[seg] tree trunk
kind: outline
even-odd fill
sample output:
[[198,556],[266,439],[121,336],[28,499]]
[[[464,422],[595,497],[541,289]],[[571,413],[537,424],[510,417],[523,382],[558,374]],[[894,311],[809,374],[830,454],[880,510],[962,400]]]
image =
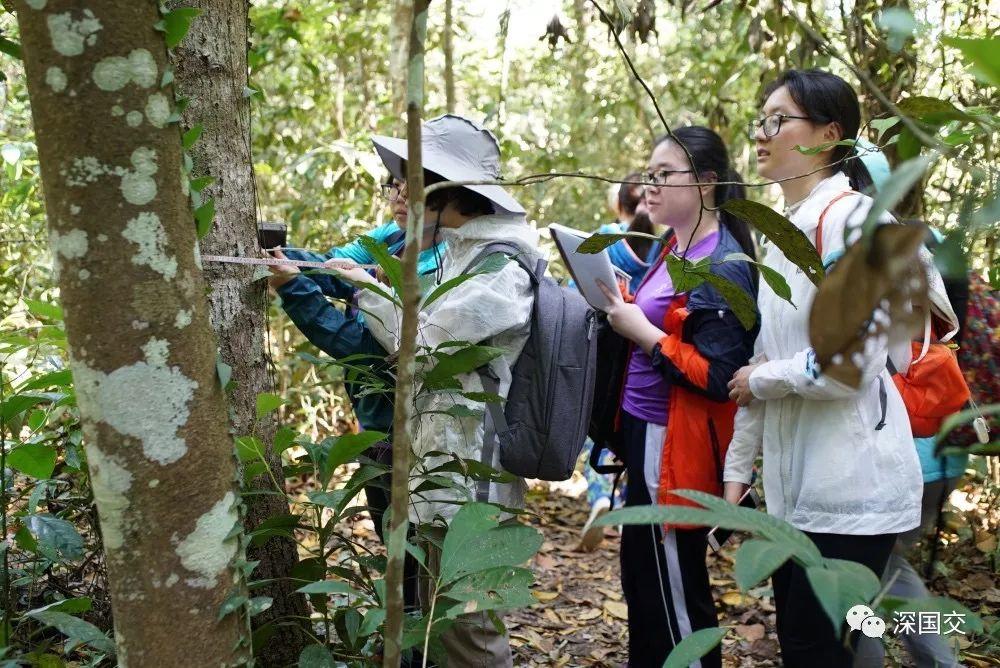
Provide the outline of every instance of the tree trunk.
[[154,2],[84,2],[80,0],[16,0],[49,224],[51,250],[65,317],[69,352],[83,425],[87,458],[106,552],[120,666],[239,665],[249,659],[245,606],[219,620],[220,607],[232,594],[244,595],[238,493],[232,439],[227,426],[225,399],[216,372],[216,358],[182,159],[180,131],[170,118],[174,105],[163,33],[153,27],[162,19]]
[[452,0],[445,0],[445,10],[443,35],[444,69],[446,100],[446,109],[448,113],[455,113],[455,89],[453,59],[453,35],[454,31],[453,18],[453,5]]
[[410,33],[413,16],[413,0],[393,0],[393,13],[389,28],[389,55],[393,116],[397,121],[401,120],[407,108],[407,71]]
[[387,595],[383,668],[395,668],[400,665],[403,623],[403,580],[408,526],[410,453],[412,446],[413,394],[414,386],[417,322],[421,294],[417,271],[417,264],[424,223],[424,183],[422,162],[421,129],[424,95],[424,53],[429,0],[413,0],[409,14],[411,18],[407,75],[407,138],[408,142],[407,183],[409,193],[406,238],[402,262],[403,276],[403,308],[394,409],[393,450],[390,499],[391,509],[387,547],[386,591]]
[[[250,139],[250,113],[247,66],[248,8],[246,0],[189,0],[171,3],[171,8],[195,7],[201,10],[183,43],[172,51],[178,93],[190,101],[181,119],[186,130],[199,124],[204,129],[198,141],[189,149],[194,165],[194,176],[211,176],[215,181],[204,190],[204,198],[214,198],[216,215],[212,231],[200,241],[204,254],[251,256],[263,255],[258,249],[256,205]],[[274,440],[275,424],[269,417],[259,421],[256,415],[256,398],[260,393],[275,391],[268,373],[266,282],[253,280],[253,266],[207,263],[204,270],[210,289],[211,318],[223,362],[232,367],[233,388],[229,395],[229,415],[235,436],[254,436],[267,446]],[[260,562],[251,577],[255,580],[267,580],[271,583],[253,592],[274,599],[271,608],[253,618],[255,630],[267,625],[257,653],[264,666],[293,664],[307,641],[300,622],[309,616],[304,595],[294,593],[296,586],[288,579],[297,560],[296,543],[287,537],[273,537],[261,546],[248,548],[248,560]],[[274,491],[270,476],[264,474],[248,485],[256,493],[247,497],[247,530],[252,531],[265,519],[289,513],[285,497],[261,492]],[[268,446],[269,464],[275,480],[283,480],[280,458]]]

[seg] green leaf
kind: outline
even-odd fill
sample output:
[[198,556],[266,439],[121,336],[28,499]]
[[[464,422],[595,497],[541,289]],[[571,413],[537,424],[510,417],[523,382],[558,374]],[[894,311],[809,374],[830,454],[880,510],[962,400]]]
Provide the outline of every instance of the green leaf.
[[285,402],[280,396],[269,393],[259,393],[256,399],[256,410],[257,418],[259,419],[272,412],[285,403]]
[[877,225],[880,217],[885,213],[892,210],[923,176],[927,169],[936,158],[936,155],[924,155],[913,158],[902,163],[893,171],[888,180],[876,193],[874,200],[863,225],[864,234],[869,235]]
[[202,10],[195,8],[180,8],[164,14],[162,21],[158,22],[155,27],[159,30],[165,32],[165,37],[167,48],[173,48],[180,44],[186,35],[194,18],[200,14]]
[[7,463],[14,468],[36,479],[49,479],[55,467],[57,454],[54,448],[38,443],[34,444],[25,444],[15,448],[7,455]]
[[358,631],[359,637],[366,637],[371,635],[376,632],[385,619],[385,609],[381,608],[371,609],[366,613]]
[[794,548],[787,544],[760,539],[750,539],[744,541],[735,555],[734,572],[735,579],[741,590],[747,591],[769,576],[792,556]]
[[82,538],[73,525],[67,521],[49,514],[35,514],[26,516],[24,520],[25,524],[37,542],[38,551],[49,560],[55,562],[82,560],[84,555]]
[[24,302],[30,312],[37,317],[43,320],[50,320],[60,322],[63,320],[63,311],[58,305],[38,300],[28,299],[24,299]]
[[806,574],[812,589],[835,629],[839,630],[844,623],[848,610],[855,605],[868,603],[877,593],[880,586],[878,577],[868,568],[857,562],[835,559],[824,559],[822,565],[806,566]]
[[367,252],[382,269],[391,287],[397,295],[403,295],[403,278],[402,265],[399,259],[390,254],[386,245],[366,235],[362,235],[358,240],[363,249]]
[[250,599],[248,603],[248,614],[251,618],[263,612],[271,607],[273,603],[273,598],[266,596],[258,596]]
[[371,430],[353,434],[348,433],[334,439],[329,439],[323,443],[327,448],[325,459],[322,469],[324,473],[323,480],[328,481],[334,471],[340,466],[354,460],[362,453],[376,443],[387,438],[386,433]]
[[595,233],[590,236],[579,245],[576,252],[586,254],[596,254],[609,247],[618,241],[627,237],[627,235],[622,233],[616,233],[612,234],[604,233]]
[[882,139],[886,132],[900,122],[900,118],[896,116],[882,119],[875,119],[870,122],[870,126],[876,130],[877,134],[877,141],[882,143]]
[[220,384],[225,391],[229,386],[233,370],[231,366],[225,363],[222,359],[220,354],[217,360],[216,366]]
[[195,210],[194,215],[196,223],[197,237],[200,239],[207,235],[211,229],[215,214],[215,203],[214,199],[209,199]]
[[273,443],[273,450],[277,455],[295,445],[295,440],[298,435],[296,431],[286,426],[282,426],[276,432]]
[[56,387],[69,388],[72,384],[72,374],[70,369],[65,369],[57,371],[50,372],[30,379],[18,388],[18,392]]
[[681,293],[689,292],[699,286],[705,281],[710,270],[707,258],[692,262],[670,253],[666,257],[667,269],[676,292]]
[[192,191],[201,192],[215,181],[214,177],[208,176],[204,176],[190,180],[190,187]]
[[970,65],[975,76],[987,84],[1000,87],[1000,38],[995,37],[974,39],[951,37],[941,39],[943,43],[961,51],[964,60]]
[[841,140],[823,143],[813,147],[808,147],[800,145],[795,145],[795,150],[804,155],[816,155],[832,148],[839,146],[849,146],[853,147],[857,145],[857,141],[852,139],[847,139],[845,140]]
[[92,599],[88,597],[79,597],[60,600],[30,611],[24,614],[30,616],[37,612],[50,611],[56,611],[66,613],[82,613],[90,611],[92,607]]
[[455,404],[443,412],[448,415],[458,418],[475,418],[482,417],[483,411],[470,408],[462,404]]
[[442,584],[447,584],[467,574],[496,567],[520,565],[532,556],[541,545],[542,536],[536,529],[522,525],[498,526],[500,511],[496,506],[479,503],[467,503],[461,507],[452,520],[444,540],[439,573]]
[[734,261],[744,261],[755,265],[759,270],[761,275],[765,281],[778,296],[795,306],[791,299],[791,289],[784,277],[778,272],[772,268],[757,262],[752,258],[744,253],[730,253],[723,260],[727,262]]
[[20,393],[9,397],[0,404],[0,418],[7,421],[21,414],[39,404],[56,401],[64,396],[51,393]]
[[675,646],[666,659],[663,668],[686,668],[706,655],[719,644],[728,631],[728,627],[720,627],[718,628],[706,628],[694,632]]
[[465,282],[479,275],[489,273],[494,273],[500,270],[510,261],[508,257],[502,253],[497,252],[487,257],[474,271],[454,277],[436,287],[423,301],[420,308],[422,309],[427,307],[439,298]]
[[300,653],[298,661],[298,668],[336,668],[341,665],[334,658],[329,649],[322,645],[309,645]]
[[440,389],[454,386],[456,376],[474,371],[482,367],[503,353],[501,349],[487,346],[473,345],[461,349],[454,353],[435,352],[432,356],[437,359],[437,364],[424,375],[424,386],[429,389]]
[[182,145],[184,150],[189,150],[198,140],[202,134],[204,128],[201,124],[197,124],[185,132],[182,137]]
[[221,620],[225,617],[243,608],[248,602],[248,597],[241,594],[234,594],[227,598],[220,607],[217,620]]
[[887,32],[887,46],[894,53],[900,51],[908,39],[913,36],[917,28],[917,23],[913,15],[908,9],[901,7],[889,7],[880,12],[877,19],[879,27]]
[[362,594],[345,582],[330,580],[323,580],[310,583],[299,588],[295,591],[306,594],[344,594],[359,597],[363,596]]
[[13,58],[18,60],[22,60],[22,52],[20,44],[19,44],[0,35],[0,53],[4,53]]
[[712,273],[707,273],[705,278],[723,297],[746,330],[751,330],[757,322],[757,312],[755,299],[735,283],[719,275]]
[[789,220],[765,205],[747,200],[733,199],[721,204],[721,209],[739,218],[755,228],[771,241],[785,256],[790,261],[800,268],[814,284],[818,285],[824,275],[823,264],[812,241]]
[[26,613],[45,625],[53,627],[68,637],[67,651],[81,644],[86,644],[102,652],[109,654],[115,654],[115,644],[99,629],[90,623],[62,612],[51,610]]
[[971,122],[975,119],[961,111],[950,102],[942,99],[926,96],[914,96],[898,102],[897,106],[905,115],[933,125],[940,125],[953,120]]
[[530,589],[534,581],[534,577],[531,571],[525,568],[503,566],[473,573],[456,581],[440,594],[444,597],[460,603],[447,611],[446,616],[454,618],[462,614],[531,606],[537,603]]
[[235,440],[236,451],[237,457],[240,462],[259,461],[264,459],[264,446],[256,437],[240,437]]

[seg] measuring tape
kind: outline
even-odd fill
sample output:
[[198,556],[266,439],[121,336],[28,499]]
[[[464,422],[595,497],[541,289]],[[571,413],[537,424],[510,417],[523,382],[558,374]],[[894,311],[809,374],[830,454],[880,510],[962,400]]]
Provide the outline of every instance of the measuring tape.
[[303,268],[328,269],[339,269],[344,270],[356,268],[369,269],[376,269],[380,266],[376,264],[355,264],[348,260],[344,260],[342,265],[338,265],[336,260],[329,264],[323,262],[270,258],[257,258],[211,255],[201,255],[202,261],[234,264],[272,266],[290,265]]

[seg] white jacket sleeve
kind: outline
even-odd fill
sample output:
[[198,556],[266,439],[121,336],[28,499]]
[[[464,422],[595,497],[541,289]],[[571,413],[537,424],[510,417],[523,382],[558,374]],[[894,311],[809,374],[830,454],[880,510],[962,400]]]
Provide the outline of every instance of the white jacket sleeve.
[[[530,318],[532,304],[530,278],[516,262],[509,262],[500,272],[478,275],[447,293],[427,311],[421,311],[418,316],[417,335],[418,346],[432,349],[448,341],[464,341],[479,343],[495,335],[524,325]],[[382,296],[370,291],[363,291],[359,297],[359,305],[366,314],[366,325],[380,344],[390,352],[398,351],[402,320],[401,310]]]
[[735,416],[733,438],[729,445],[726,456],[723,477],[723,482],[739,482],[745,484],[751,483],[753,464],[762,446],[764,426],[764,402],[758,401],[752,401],[748,406],[739,408]]

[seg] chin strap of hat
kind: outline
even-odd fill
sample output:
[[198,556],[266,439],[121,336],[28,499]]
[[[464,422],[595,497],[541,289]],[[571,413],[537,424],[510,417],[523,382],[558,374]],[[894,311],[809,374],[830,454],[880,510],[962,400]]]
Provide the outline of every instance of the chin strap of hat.
[[438,238],[440,227],[441,216],[443,210],[438,210],[433,233],[432,242],[433,251],[436,265],[435,272],[436,283],[439,284],[443,281],[443,264],[439,249]]

